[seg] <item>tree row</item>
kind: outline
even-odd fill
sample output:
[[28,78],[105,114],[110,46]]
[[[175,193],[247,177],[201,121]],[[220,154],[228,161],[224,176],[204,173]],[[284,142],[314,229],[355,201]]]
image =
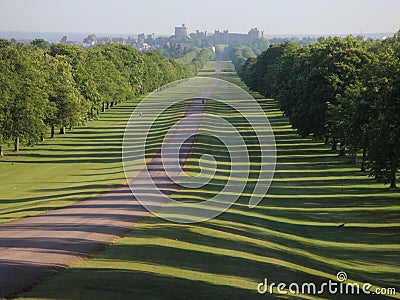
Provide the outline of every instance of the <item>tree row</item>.
[[299,134],[305,137],[311,134],[314,138],[331,144],[333,150],[338,150],[341,157],[349,154],[352,162],[357,164],[357,156],[361,156],[361,171],[368,171],[379,180],[390,184],[391,188],[395,188],[397,173],[400,166],[400,32],[393,37],[380,41],[364,40],[360,38],[349,37],[345,38],[320,38],[318,43],[305,47],[301,47],[291,42],[273,46],[256,58],[250,56],[237,49],[233,60],[243,81],[253,90],[259,92],[266,97],[277,99],[281,108]]
[[214,54],[210,49],[195,49],[179,60],[168,59],[157,52],[141,53],[132,47],[115,44],[108,44],[86,49],[77,46],[63,45],[53,45],[49,48],[44,47],[36,40],[30,45],[14,44],[6,40],[0,40],[0,156],[3,156],[3,145],[13,143],[15,152],[19,150],[20,144],[33,145],[43,140],[48,132],[53,139],[57,128],[60,134],[65,134],[66,130],[85,123],[89,120],[97,117],[100,113],[117,104],[151,91],[165,84],[182,78],[194,76],[206,61],[213,58]]

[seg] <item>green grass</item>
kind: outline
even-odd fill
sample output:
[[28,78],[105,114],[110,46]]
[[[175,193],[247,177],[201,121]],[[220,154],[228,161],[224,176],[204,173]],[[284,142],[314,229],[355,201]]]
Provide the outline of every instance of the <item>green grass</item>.
[[[0,159],[0,223],[8,222],[19,218],[41,214],[47,211],[73,204],[79,201],[98,195],[126,182],[121,160],[121,150],[123,137],[128,120],[141,98],[137,98],[119,105],[102,114],[99,120],[91,121],[84,126],[76,128],[65,135],[57,135],[55,140],[50,139],[34,147],[23,147],[19,153],[12,152],[10,148],[6,148],[6,156]],[[187,101],[171,107],[157,119],[151,130],[149,137],[151,142],[146,150],[146,156],[151,157],[159,148],[168,128],[181,116],[187,105]],[[145,114],[142,119],[149,118]]]
[[[174,224],[152,216],[136,225],[127,236],[119,239],[104,251],[85,261],[40,283],[30,292],[24,294],[22,298],[80,299],[255,299],[257,283],[267,277],[270,282],[312,282],[320,283],[335,278],[337,272],[346,271],[351,281],[370,282],[376,287],[399,287],[400,217],[400,193],[375,182],[359,172],[356,167],[339,158],[323,144],[297,136],[279,110],[275,101],[263,99],[255,94],[267,114],[274,129],[277,142],[278,160],[275,178],[267,196],[257,208],[250,210],[247,205],[253,186],[251,180],[235,205],[219,217],[202,223],[191,225]],[[200,135],[197,140],[186,168],[194,174],[198,173],[198,158],[205,153],[213,155],[218,163],[216,177],[202,189],[182,189],[172,197],[180,201],[201,201],[217,194],[228,175],[229,161],[224,146],[210,136]],[[246,126],[235,112],[215,101],[211,101],[207,111],[226,118],[245,132]],[[241,85],[229,62],[223,62],[223,78]],[[365,295],[355,296],[335,296],[324,294],[319,299],[365,299]],[[257,156],[255,151],[251,162],[254,169],[251,178],[257,175]],[[246,144],[256,148],[256,139],[247,133]],[[215,67],[211,61],[205,69],[210,70]],[[337,229],[338,224],[347,223],[343,229]],[[203,72],[202,76],[211,76],[211,72]]]
[[63,136],[57,135],[55,140],[48,139],[43,143],[32,148],[23,147],[19,153],[13,153],[10,149],[6,149],[6,156],[0,159],[0,222],[6,222],[17,218],[35,215],[60,207],[65,206],[108,190],[117,185],[123,183],[124,176],[121,161],[121,145],[125,124],[139,100],[135,99],[120,105],[102,114],[99,120],[89,122],[86,126],[74,129]]

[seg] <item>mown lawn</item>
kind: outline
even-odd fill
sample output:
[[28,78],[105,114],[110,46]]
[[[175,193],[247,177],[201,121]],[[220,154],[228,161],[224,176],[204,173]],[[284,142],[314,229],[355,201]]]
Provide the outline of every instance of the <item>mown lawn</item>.
[[121,144],[126,121],[139,100],[136,99],[117,106],[102,114],[99,120],[92,121],[85,126],[70,131],[64,136],[57,135],[55,140],[48,139],[43,143],[32,148],[23,146],[19,153],[13,153],[10,149],[6,149],[6,156],[0,159],[0,222],[6,222],[17,218],[39,214],[60,207],[65,206],[108,190],[117,185],[123,183],[124,176],[121,161]]
[[[72,204],[110,190],[115,187],[126,183],[121,158],[122,152],[121,148],[126,125],[135,108],[142,98],[138,98],[126,102],[114,107],[101,115],[99,119],[91,121],[87,124],[69,131],[64,135],[56,135],[56,139],[49,139],[42,143],[33,147],[22,147],[21,151],[17,153],[12,152],[10,147],[6,148],[6,156],[0,159],[0,223],[8,222],[19,218],[37,215],[58,208]],[[157,151],[168,128],[181,117],[188,102],[184,102],[168,109],[167,113],[159,117],[152,128],[149,136],[152,140],[146,152],[149,157]],[[140,119],[139,114],[134,114],[133,118]],[[143,119],[149,117],[144,114]]]
[[[259,296],[256,291],[257,284],[267,277],[270,282],[311,282],[320,283],[335,279],[339,271],[347,272],[350,282],[370,282],[375,287],[400,287],[400,214],[400,191],[391,191],[359,172],[356,166],[349,165],[345,159],[340,159],[324,145],[309,139],[302,139],[293,131],[273,100],[266,100],[259,97],[258,101],[265,110],[274,129],[278,152],[277,169],[273,183],[266,198],[254,209],[250,210],[247,205],[253,186],[251,180],[235,205],[219,217],[199,224],[187,225],[171,223],[152,216],[136,225],[128,235],[118,240],[104,251],[85,261],[40,283],[22,298],[77,299],[235,299],[280,298],[276,295]],[[225,147],[210,136],[202,135],[197,138],[197,142],[186,167],[189,172],[198,173],[198,158],[203,154],[212,154],[219,163],[215,179],[201,189],[184,189],[173,195],[174,199],[182,201],[201,201],[217,194],[228,175],[229,161]],[[244,132],[245,126],[236,113],[215,101],[209,101],[208,111],[226,118]],[[366,299],[365,295],[324,295],[315,296],[298,295],[294,298],[337,299]],[[223,78],[240,84],[230,62],[223,62]],[[246,134],[246,145],[256,147],[256,138]],[[256,150],[250,162],[256,167],[258,159]],[[213,70],[212,61],[204,69]],[[202,75],[209,76],[212,71],[205,71]],[[344,228],[337,227],[345,222]]]

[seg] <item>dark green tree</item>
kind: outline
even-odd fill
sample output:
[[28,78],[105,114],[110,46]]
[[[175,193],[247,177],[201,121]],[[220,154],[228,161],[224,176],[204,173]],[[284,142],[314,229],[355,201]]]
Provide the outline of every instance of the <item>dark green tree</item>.
[[46,41],[43,39],[36,39],[31,42],[31,45],[38,47],[44,50],[46,50],[50,49],[50,43]]

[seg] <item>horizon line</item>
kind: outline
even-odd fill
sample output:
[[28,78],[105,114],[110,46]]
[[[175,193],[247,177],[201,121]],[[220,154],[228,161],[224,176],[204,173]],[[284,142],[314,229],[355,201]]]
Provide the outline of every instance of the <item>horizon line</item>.
[[[129,36],[141,34],[144,32],[129,33],[113,32],[101,32],[79,31],[41,31],[19,30],[0,30],[0,33],[19,33],[42,34],[84,34],[93,34],[124,35]],[[278,35],[286,36],[301,35],[303,36],[310,35],[314,36],[319,35],[352,35],[356,34],[360,35],[371,34],[395,34],[397,31],[387,31],[367,32],[363,32],[329,33],[267,33],[264,31],[265,35],[273,36]],[[159,33],[149,32],[145,32],[145,34],[153,34],[160,36],[173,36],[174,34]],[[242,33],[240,32],[234,32],[229,31],[229,33]],[[215,32],[210,32],[208,33],[212,34]],[[194,31],[190,33],[195,33]],[[216,31],[219,29],[215,29]],[[241,32],[244,33],[246,32]]]

